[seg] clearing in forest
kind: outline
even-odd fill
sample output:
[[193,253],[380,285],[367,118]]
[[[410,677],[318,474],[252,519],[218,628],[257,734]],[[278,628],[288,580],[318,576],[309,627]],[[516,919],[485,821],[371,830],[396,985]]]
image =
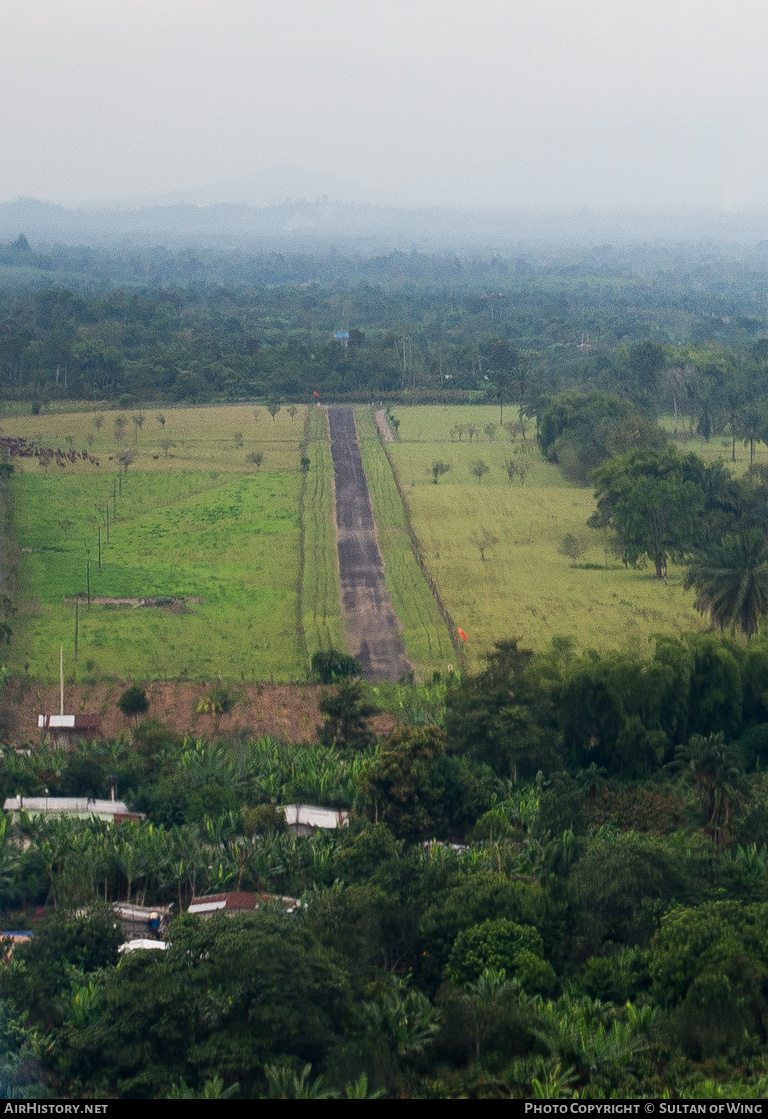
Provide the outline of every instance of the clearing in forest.
[[[11,669],[41,680],[56,679],[60,643],[70,669],[74,662],[76,598],[79,593],[77,678],[206,679],[220,675],[228,680],[303,679],[308,661],[300,624],[299,585],[301,573],[300,505],[306,409],[282,410],[273,419],[263,406],[220,407],[13,417],[3,420],[3,437],[25,437],[53,450],[88,452],[88,459],[15,458],[9,490],[15,527],[17,617],[13,618],[14,638],[4,658]],[[92,596],[103,598],[160,598],[160,606],[87,605],[88,582]],[[309,448],[310,472],[321,466]],[[127,469],[120,469],[119,458],[130,452]],[[97,556],[101,530],[101,571]]]
[[[517,636],[525,646],[542,650],[556,634],[573,636],[583,647],[644,647],[650,635],[702,629],[705,621],[693,610],[693,594],[682,589],[682,571],[670,563],[668,586],[654,578],[652,568],[628,569],[608,552],[605,536],[585,524],[594,507],[593,490],[570,485],[558,468],[543,459],[529,430],[526,441],[500,427],[498,407],[473,406],[461,407],[420,406],[395,408],[400,438],[389,446],[426,564],[452,617],[471,639],[466,652],[472,666],[494,641]],[[433,464],[439,462],[449,467],[434,484]],[[505,409],[504,422],[517,418],[511,409]],[[387,548],[381,541],[386,565]]]

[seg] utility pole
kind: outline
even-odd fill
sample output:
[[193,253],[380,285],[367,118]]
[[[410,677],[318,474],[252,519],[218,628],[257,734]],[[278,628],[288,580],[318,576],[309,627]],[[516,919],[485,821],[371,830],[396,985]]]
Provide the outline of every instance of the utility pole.
[[[63,657],[63,645],[60,645],[60,714],[64,716],[64,680]],[[76,625],[75,650],[77,647],[77,622]]]
[[89,611],[91,604],[90,591],[90,549],[87,549],[86,572],[86,587],[87,607]]

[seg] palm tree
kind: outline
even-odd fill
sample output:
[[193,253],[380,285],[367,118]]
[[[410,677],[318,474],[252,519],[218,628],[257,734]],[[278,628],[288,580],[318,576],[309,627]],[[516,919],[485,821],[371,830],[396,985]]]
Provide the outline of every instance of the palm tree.
[[750,456],[750,467],[753,463],[755,444],[763,441],[766,428],[766,421],[759,408],[753,407],[746,410],[742,416],[739,431],[744,447],[749,446]]
[[707,820],[706,829],[712,836],[716,845],[721,844],[726,836],[744,786],[743,763],[737,747],[726,743],[723,733],[707,736],[693,735],[685,747],[678,748],[674,763],[675,767],[693,777],[703,810]]
[[749,640],[757,632],[760,618],[768,612],[768,547],[760,529],[751,529],[738,535],[728,535],[697,558],[690,566],[685,578],[685,587],[696,589],[695,607],[701,613],[709,612],[712,623],[722,629],[740,629]]

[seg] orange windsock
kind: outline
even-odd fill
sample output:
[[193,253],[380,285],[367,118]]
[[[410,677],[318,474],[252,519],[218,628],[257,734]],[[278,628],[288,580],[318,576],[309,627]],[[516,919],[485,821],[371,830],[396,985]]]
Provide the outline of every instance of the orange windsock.
[[462,628],[458,628],[457,630],[458,634],[462,639],[464,642],[468,642],[469,640]]

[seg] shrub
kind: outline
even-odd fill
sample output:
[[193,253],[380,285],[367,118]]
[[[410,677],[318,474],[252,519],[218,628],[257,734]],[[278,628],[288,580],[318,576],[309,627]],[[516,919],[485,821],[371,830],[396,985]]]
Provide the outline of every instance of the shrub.
[[136,683],[129,686],[122,694],[117,702],[118,709],[125,715],[137,719],[139,715],[146,713],[149,708],[149,699],[144,688],[140,684]]
[[362,669],[360,664],[353,656],[331,649],[314,653],[311,659],[311,671],[324,684],[331,684],[343,678],[358,677],[362,675]]

